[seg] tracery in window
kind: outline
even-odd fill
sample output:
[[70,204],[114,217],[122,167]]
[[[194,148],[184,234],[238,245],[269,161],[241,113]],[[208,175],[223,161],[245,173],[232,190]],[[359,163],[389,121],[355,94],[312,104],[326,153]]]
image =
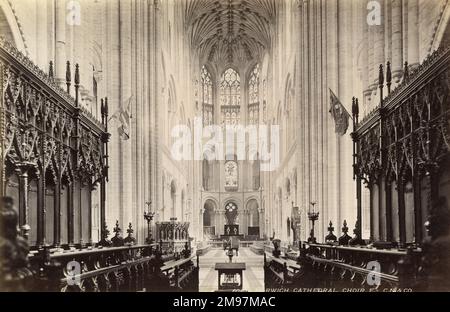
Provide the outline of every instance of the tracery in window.
[[230,202],[226,204],[225,209],[225,214],[227,222],[227,224],[232,225],[230,224],[235,224],[239,221],[237,219],[238,213],[238,209],[236,204],[232,202]]
[[240,76],[236,71],[231,68],[229,68],[222,74],[220,86],[220,96],[221,110],[223,121],[226,125],[234,125],[239,123],[240,117]]
[[227,161],[225,164],[225,188],[228,190],[233,189],[237,189],[238,185],[238,166],[236,161]]
[[202,103],[203,121],[203,125],[211,125],[213,122],[213,115],[214,111],[213,106],[213,85],[211,75],[204,65],[201,70],[201,99]]
[[248,108],[249,124],[259,124],[259,111],[260,93],[259,63],[254,68],[250,76],[248,85],[249,87],[249,104]]
[[250,76],[249,83],[249,103],[251,104],[258,103],[259,101],[259,64],[257,64],[254,68]]

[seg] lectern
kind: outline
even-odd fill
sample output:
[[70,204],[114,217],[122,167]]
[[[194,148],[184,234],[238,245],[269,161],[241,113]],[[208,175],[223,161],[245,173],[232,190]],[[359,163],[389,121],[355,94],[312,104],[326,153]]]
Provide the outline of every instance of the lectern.
[[215,268],[218,272],[218,291],[243,290],[243,272],[246,268],[246,263],[216,263]]

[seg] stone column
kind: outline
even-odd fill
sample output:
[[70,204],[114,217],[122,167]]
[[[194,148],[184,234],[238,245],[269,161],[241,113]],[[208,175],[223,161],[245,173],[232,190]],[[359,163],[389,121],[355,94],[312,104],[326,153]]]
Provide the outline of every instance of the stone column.
[[225,217],[225,209],[224,211],[223,209],[219,211],[219,220],[220,220],[219,224],[219,229],[215,229],[217,230],[217,234],[224,234],[224,226],[226,222]]
[[[349,1],[339,5],[338,22],[338,26],[339,30],[338,35],[339,40],[338,55],[338,90],[339,98],[346,109],[351,115],[351,101],[353,94],[353,86],[352,82],[354,78],[352,71],[352,60],[354,56],[351,46],[355,36],[352,29],[352,25],[353,17],[351,7],[353,2]],[[356,196],[354,196],[354,187],[352,163],[352,149],[353,143],[349,133],[352,131],[350,126],[345,135],[338,137],[339,143],[339,156],[336,161],[336,165],[339,169],[338,174],[338,212],[336,220],[339,225],[346,219],[353,225],[355,224],[356,214],[357,209],[356,202]],[[369,26],[372,27],[377,27],[375,35],[375,62],[384,62],[384,26]],[[320,221],[316,225],[318,230],[316,232],[318,241],[323,241],[327,226],[328,220],[324,220],[320,226]],[[324,207],[322,203],[317,202],[317,207],[321,212]],[[351,125],[351,118],[349,122]]]
[[379,105],[378,84],[378,69],[380,65],[385,63],[385,47],[384,26],[387,21],[385,20],[384,7],[384,1],[379,1],[380,5],[381,25],[377,25],[369,26],[369,28],[373,28],[374,32],[374,56],[373,69],[372,67],[373,73],[372,80],[371,80],[374,98],[372,100],[372,109]]
[[[103,39],[105,47],[103,50],[105,61],[104,67],[108,69],[105,73],[104,78],[105,92],[108,98],[110,116],[119,110],[121,97],[120,96],[121,85],[120,72],[120,42],[119,38],[120,34],[119,4],[119,0],[111,0],[104,3],[105,11],[105,34]],[[112,229],[116,220],[122,220],[122,209],[123,197],[121,167],[122,165],[121,160],[122,146],[120,138],[117,131],[118,123],[115,121],[109,124],[111,136],[109,147],[109,181],[107,186],[106,221],[110,229]],[[126,226],[121,222],[122,227]]]
[[[160,185],[161,181],[161,153],[159,135],[160,137],[160,122],[161,118],[159,106],[161,91],[161,61],[161,33],[160,29],[161,21],[161,12],[160,8],[161,4],[161,0],[155,0],[155,24],[154,28],[155,36],[154,40],[155,50],[155,71],[154,69],[155,77],[155,87],[154,94],[155,96],[154,101],[155,109],[155,113],[154,117],[156,118],[154,131],[155,135],[155,146],[156,150],[155,159],[155,174],[156,186]],[[160,203],[160,193],[156,190],[155,196],[156,204],[159,205]]]
[[362,37],[361,60],[361,70],[362,76],[363,98],[361,112],[362,116],[364,116],[368,113],[370,108],[370,104],[371,92],[369,86],[370,85],[369,80],[369,26],[366,19],[367,13],[366,2],[361,0],[361,6],[359,9],[359,14],[361,14]]
[[407,32],[407,52],[408,58],[407,56],[408,63],[411,68],[416,68],[419,64],[419,44],[418,13],[419,15],[418,6],[418,0],[408,0],[408,9]]
[[[142,115],[141,123],[136,125],[142,133],[142,157],[141,174],[143,178],[142,187],[142,195],[144,202],[150,200],[150,160],[149,147],[150,143],[149,139],[150,135],[149,128],[150,117],[149,113],[150,111],[149,106],[150,102],[149,87],[149,74],[148,70],[149,62],[148,41],[149,35],[149,13],[147,0],[141,0],[140,10],[142,17],[142,24],[141,29],[143,37],[141,48],[141,55],[142,59],[141,74],[142,79],[141,86],[142,90],[141,95],[140,112]],[[145,231],[143,230],[138,231],[145,237]],[[145,223],[143,219],[141,223],[144,227]]]
[[239,234],[241,234],[248,235],[248,221],[249,215],[248,210],[245,209],[241,211],[239,215]]
[[48,69],[50,59],[48,55],[49,51],[47,48],[47,21],[48,23],[47,16],[47,0],[42,1],[36,1],[35,5],[36,7],[36,40],[38,47],[36,50],[37,58],[36,56],[37,65],[45,71],[47,72],[47,67]]
[[[303,122],[304,118],[304,103],[302,93],[303,95],[303,82],[304,78],[302,53],[303,43],[303,31],[299,31],[296,39],[297,45],[295,47],[298,60],[296,63],[297,68],[296,69],[297,76],[295,80],[295,99],[294,103],[295,109],[295,120],[300,121],[295,123],[296,139],[298,146],[303,146],[304,138]],[[296,205],[299,205],[298,198],[301,202],[303,198],[304,180],[304,169],[303,162],[304,158],[303,149],[299,149],[296,154],[296,159],[298,178],[298,187],[296,191]],[[297,28],[301,30],[303,25],[303,5],[302,1],[297,1],[296,15],[295,17]],[[270,206],[272,195],[270,192],[267,198],[269,199],[265,207],[263,207],[266,213],[266,218],[270,218]],[[263,220],[265,231],[268,237],[270,236],[270,226]]]
[[382,19],[382,24],[384,24],[384,47],[385,63],[388,61],[392,63],[392,1],[387,0],[385,1],[384,14],[384,22]]
[[[310,91],[311,97],[309,101],[310,111],[310,115],[309,117],[311,121],[310,128],[310,170],[311,174],[309,186],[310,201],[318,201],[318,183],[317,179],[318,169],[318,107],[320,103],[317,98],[317,91],[320,89],[318,75],[318,70],[317,57],[321,54],[318,45],[318,39],[319,35],[316,23],[318,16],[316,15],[317,5],[317,1],[312,1],[310,7],[310,55]],[[283,217],[283,227],[286,227],[283,232],[284,240],[288,241],[289,239],[287,233],[287,219],[289,217],[286,213]],[[291,207],[291,202],[286,196],[284,207]]]
[[[310,20],[311,22],[310,2],[304,2],[303,6],[304,12],[304,28],[304,49],[303,53],[305,57],[303,61],[304,67],[305,86],[304,99],[304,104],[303,108],[305,112],[304,121],[305,140],[304,157],[305,180],[304,183],[304,196],[303,198],[305,206],[310,201],[311,195],[311,121],[311,80],[311,66],[310,55],[314,53],[310,40],[311,35]],[[282,232],[284,220],[280,219],[278,232],[280,237],[284,234]],[[280,207],[280,214],[281,212],[283,199],[279,197]]]
[[31,165],[27,163],[22,163],[17,165],[17,172],[19,179],[19,201],[18,205],[19,213],[19,221],[18,225],[21,231],[22,235],[28,236],[29,226],[29,222],[28,217],[29,213],[28,208],[28,172],[31,167]]
[[[129,101],[132,96],[130,107],[132,112],[136,109],[136,98],[133,93],[132,80],[132,60],[133,58],[132,53],[133,49],[132,42],[132,31],[131,26],[133,21],[132,12],[131,1],[127,0],[120,0],[119,5],[120,35],[119,33],[120,43],[120,64],[119,68],[120,86],[119,101],[118,106],[123,105],[125,109],[129,105]],[[132,197],[134,193],[134,181],[135,174],[133,174],[133,154],[132,150],[134,146],[133,141],[135,141],[135,130],[133,126],[137,117],[135,115],[130,121],[129,134],[131,139],[125,140],[121,139],[121,147],[120,160],[121,164],[120,169],[121,193],[122,191],[121,202],[122,207],[120,224],[124,227],[133,220],[132,213],[135,208],[133,204]]]
[[[367,90],[366,92],[368,101],[367,103],[368,107],[368,112],[372,111],[376,104],[375,98],[377,85],[376,80],[378,76],[377,73],[375,55],[376,26],[372,25],[368,25],[368,70],[369,76]],[[367,15],[367,10],[366,13]]]
[[402,26],[403,22],[402,21],[402,0],[393,0],[392,3],[392,59],[392,74],[393,82],[396,84],[400,83],[403,75],[403,37],[402,33],[403,31]]
[[[334,208],[329,210],[329,218],[335,220],[339,219],[338,215],[339,191],[339,171],[338,166],[334,165],[339,163],[339,140],[336,136],[334,122],[332,118],[328,118],[326,123],[328,140],[327,147],[327,156],[326,160],[330,165],[326,173],[327,177],[327,183],[326,187],[328,192],[327,196],[330,204]],[[327,26],[326,30],[327,44],[325,53],[327,54],[327,68],[326,72],[327,78],[327,84],[330,89],[337,90],[339,78],[338,73],[338,55],[337,46],[343,44],[338,41],[337,12],[337,0],[327,0],[325,3],[327,15]],[[307,237],[311,227],[305,214],[302,224],[303,225],[302,233],[305,234],[303,238]],[[309,199],[298,206],[305,211],[308,211],[310,204]]]
[[199,238],[202,240],[204,240],[204,234],[203,229],[204,225],[203,220],[203,215],[205,211],[204,207],[199,210],[198,216],[199,214],[199,222]]
[[263,238],[263,236],[266,230],[265,225],[265,211],[262,207],[261,209],[258,209],[259,221],[259,238]]
[[61,1],[56,1],[55,6],[55,61],[54,59],[55,67],[55,77],[57,82],[65,89],[65,83],[66,53],[66,0],[59,0]]

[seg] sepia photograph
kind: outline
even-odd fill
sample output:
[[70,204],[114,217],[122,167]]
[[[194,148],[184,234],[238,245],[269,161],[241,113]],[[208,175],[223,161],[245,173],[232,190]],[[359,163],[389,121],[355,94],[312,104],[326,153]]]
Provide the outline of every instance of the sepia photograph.
[[321,293],[316,301],[330,293],[450,293],[450,0],[0,0],[0,292],[90,292],[165,293],[169,311],[185,308],[204,310],[231,307],[280,309],[281,292],[298,299],[306,293]]

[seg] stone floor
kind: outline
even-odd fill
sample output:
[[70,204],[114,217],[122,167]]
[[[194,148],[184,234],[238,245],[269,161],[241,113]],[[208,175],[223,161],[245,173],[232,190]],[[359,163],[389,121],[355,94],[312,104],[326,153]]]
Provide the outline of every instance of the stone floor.
[[[239,248],[239,256],[233,256],[233,262],[242,262],[246,263],[246,269],[244,272],[243,285],[243,289],[250,292],[264,291],[264,267],[263,269],[264,261],[262,255],[257,255],[248,248]],[[214,268],[216,262],[228,262],[228,258],[223,249],[212,249],[204,255],[199,257],[199,268],[200,266],[199,277],[200,282],[199,289],[200,292],[212,292],[217,290],[217,272]]]

